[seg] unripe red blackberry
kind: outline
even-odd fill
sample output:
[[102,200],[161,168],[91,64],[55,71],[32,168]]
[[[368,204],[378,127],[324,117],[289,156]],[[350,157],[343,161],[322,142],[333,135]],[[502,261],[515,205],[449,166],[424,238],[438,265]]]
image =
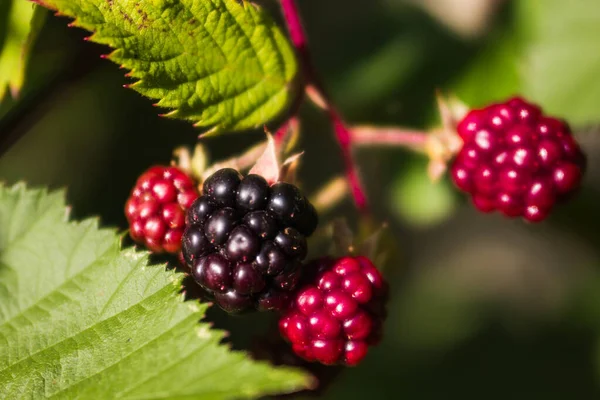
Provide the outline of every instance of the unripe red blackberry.
[[307,283],[297,291],[292,305],[281,318],[279,323],[282,336],[291,343],[294,351],[297,355],[309,361],[317,361],[327,365],[340,364],[351,366],[356,365],[366,356],[369,346],[377,344],[381,340],[382,326],[385,315],[385,302],[387,298],[387,285],[380,273],[367,257],[344,257],[336,260],[322,259],[313,262],[312,267],[316,272]]
[[542,109],[516,96],[506,102],[470,111],[458,125],[457,130],[464,144],[454,161],[451,170],[452,179],[458,188],[470,194],[476,208],[485,213],[498,210],[508,217],[522,217],[531,222],[539,222],[547,217],[555,203],[567,199],[579,186],[585,167],[585,157],[572,135],[569,125],[564,121],[542,115]]
[[251,174],[243,178],[235,169],[225,168],[214,173],[203,183],[203,195],[196,200],[187,213],[187,228],[183,237],[183,254],[195,280],[212,296],[214,301],[227,312],[237,313],[254,309],[263,310],[280,310],[288,306],[292,292],[301,277],[302,267],[301,261],[306,257],[307,249],[306,237],[311,235],[316,228],[318,221],[315,209],[294,185],[280,182],[270,186],[263,177]]
[[198,196],[197,190],[194,181],[182,171],[176,167],[154,166],[142,174],[138,179],[125,206],[125,214],[129,223],[130,235],[134,241],[144,245],[153,252],[158,253],[166,252],[175,254],[181,250],[181,240],[185,227],[185,215],[186,211]]

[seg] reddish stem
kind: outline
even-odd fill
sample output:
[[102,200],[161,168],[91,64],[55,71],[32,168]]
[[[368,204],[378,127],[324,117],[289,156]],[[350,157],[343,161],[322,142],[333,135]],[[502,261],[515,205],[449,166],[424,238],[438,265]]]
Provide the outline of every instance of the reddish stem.
[[350,127],[352,137],[352,141],[355,147],[360,147],[375,146],[379,145],[389,147],[406,147],[415,150],[425,151],[428,136],[426,132],[398,127],[357,126]]
[[366,196],[359,177],[352,153],[352,137],[349,131],[338,112],[333,108],[329,108],[329,116],[332,121],[337,140],[341,148],[346,171],[346,175],[354,201],[358,210],[365,213],[368,213],[368,206]]
[[314,95],[323,100],[321,106],[326,110],[333,126],[335,134],[343,156],[346,171],[346,175],[357,209],[363,213],[368,214],[368,206],[364,188],[359,177],[355,161],[352,152],[352,137],[341,116],[331,101],[318,77],[307,44],[307,37],[303,27],[298,7],[295,0],[280,0],[282,11],[290,34],[290,38],[298,53],[301,61],[308,88],[314,92]]
[[299,127],[299,123],[298,118],[294,116],[288,120],[277,130],[273,136],[276,146],[279,149],[286,145],[294,131],[296,131]]
[[281,4],[283,12],[288,28],[290,34],[290,38],[292,42],[297,49],[305,49],[307,45],[306,35],[303,28],[298,8],[294,0],[281,0]]

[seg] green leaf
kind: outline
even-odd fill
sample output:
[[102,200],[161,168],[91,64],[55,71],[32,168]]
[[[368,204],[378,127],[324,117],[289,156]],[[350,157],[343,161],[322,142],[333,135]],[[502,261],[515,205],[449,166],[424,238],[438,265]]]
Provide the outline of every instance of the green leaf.
[[4,36],[0,31],[0,102],[9,88],[13,98],[17,96],[24,82],[26,68],[31,48],[40,31],[44,21],[46,13],[43,9],[25,1],[17,0],[9,0],[0,6],[0,25],[4,25]]
[[523,0],[515,3],[514,26],[509,26],[509,31],[495,32],[491,35],[488,46],[454,87],[458,95],[470,105],[476,106],[503,99],[511,95],[519,93],[536,102],[540,103],[547,113],[567,118],[573,125],[582,125],[600,121],[600,82],[597,78],[597,73],[600,69],[600,48],[597,41],[600,36],[600,6],[596,0],[581,0],[567,4],[560,0]]
[[393,210],[404,221],[412,225],[425,228],[440,224],[450,216],[458,205],[451,186],[447,181],[437,182],[432,182],[427,173],[427,167],[426,160],[419,160],[410,163],[395,180],[391,186],[390,195],[390,204]]
[[208,306],[194,302],[184,302],[180,291],[182,276],[158,266],[149,266],[146,253],[120,249],[119,239],[112,230],[98,229],[96,220],[69,223],[62,193],[48,193],[43,190],[27,190],[22,184],[10,188],[0,185],[0,344],[0,392],[3,398],[40,398],[44,397],[100,399],[116,398],[173,399],[211,399],[246,398],[274,392],[289,392],[308,386],[308,376],[296,370],[272,367],[249,359],[242,353],[229,351],[219,343],[223,338],[222,332],[210,330],[208,324],[199,322]]
[[541,102],[549,113],[567,116],[572,123],[579,125],[600,121],[600,81],[597,76],[600,69],[600,5],[597,0],[581,0],[569,2],[558,0],[528,0],[519,2],[519,22],[524,35],[523,82],[523,92],[532,98]]
[[33,0],[38,3],[75,19],[73,25],[95,32],[89,39],[117,49],[108,58],[132,71],[127,75],[138,80],[130,86],[140,93],[158,101],[156,105],[173,110],[167,116],[193,121],[197,127],[212,128],[209,132],[215,133],[225,130],[240,130],[257,127],[276,117],[293,103],[298,93],[298,70],[294,53],[287,39],[276,25],[262,9],[246,1],[226,0],[159,0],[137,1],[89,0]]
[[455,91],[461,100],[473,107],[484,106],[492,101],[500,101],[518,93],[522,92],[521,86],[522,78],[517,66],[522,53],[519,44],[518,35],[514,32],[509,33],[503,32],[495,32],[487,47],[477,56],[466,74],[460,78],[459,82],[455,86]]

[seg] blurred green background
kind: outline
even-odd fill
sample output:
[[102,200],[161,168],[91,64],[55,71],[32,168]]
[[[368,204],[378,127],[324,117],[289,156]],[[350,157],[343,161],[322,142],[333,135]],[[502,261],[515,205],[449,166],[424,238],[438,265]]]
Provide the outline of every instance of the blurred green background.
[[[600,128],[600,3],[596,0],[513,0],[333,0],[300,2],[317,65],[349,122],[387,124],[426,128],[436,124],[435,89],[454,93],[473,107],[523,92],[550,112],[570,119],[589,158],[589,169],[580,195],[539,226],[478,214],[447,180],[435,185],[428,182],[425,159],[398,149],[367,149],[358,152],[373,208],[381,221],[389,221],[399,254],[384,269],[393,286],[385,339],[359,367],[345,370],[321,395],[326,399],[398,398],[421,399],[460,398],[592,399],[600,396],[599,368],[600,308],[600,163]],[[25,133],[0,159],[0,180],[67,188],[76,218],[99,215],[105,225],[126,228],[122,207],[136,177],[151,164],[169,162],[174,146],[194,144],[197,132],[187,123],[159,118],[150,101],[121,86],[128,82],[122,69],[98,57],[108,49],[83,41],[84,31],[68,28],[66,19],[48,17],[32,53],[25,86],[18,100],[6,99],[0,106],[0,140],[16,133]],[[342,165],[326,119],[310,105],[302,107],[302,146],[307,150],[300,176],[309,192],[340,171]],[[228,156],[263,138],[261,131],[205,140],[215,160]],[[349,199],[329,216],[356,217]],[[233,341],[249,323],[242,318],[230,324]],[[275,1],[259,1],[278,17]],[[7,29],[0,21],[0,45]]]

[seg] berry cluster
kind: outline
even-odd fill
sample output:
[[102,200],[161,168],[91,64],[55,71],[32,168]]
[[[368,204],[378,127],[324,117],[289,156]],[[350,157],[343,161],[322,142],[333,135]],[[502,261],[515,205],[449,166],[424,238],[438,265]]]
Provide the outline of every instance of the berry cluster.
[[356,365],[366,356],[369,345],[377,344],[381,338],[382,324],[385,317],[385,302],[387,295],[387,286],[377,268],[366,257],[344,257],[336,260],[324,259],[315,261],[314,266],[316,275],[300,288],[290,309],[284,313],[280,321],[280,331],[284,338],[291,342],[294,352],[299,356],[309,361],[317,361],[329,365],[335,364]]
[[316,228],[318,221],[316,210],[294,185],[280,182],[270,186],[263,177],[251,174],[243,178],[235,169],[226,168],[218,171],[205,180],[203,187],[203,195],[194,202],[187,214],[187,228],[183,237],[183,254],[195,280],[214,298],[215,303],[228,312],[237,313],[255,308],[259,310],[280,310],[286,307],[302,273],[302,261],[307,255],[306,237],[311,235]]
[[500,104],[494,104],[482,109],[472,110],[458,125],[458,132],[464,143],[452,166],[451,174],[456,187],[471,194],[474,205],[483,212],[498,210],[508,217],[523,216],[527,221],[536,222],[545,219],[556,202],[564,199],[578,188],[585,165],[585,159],[566,122],[543,115],[540,108],[517,97]]
[[173,167],[154,166],[140,176],[125,206],[125,213],[128,220],[132,239],[156,253],[166,252],[174,254],[180,252],[182,235],[185,228],[185,212],[198,196],[194,181],[180,169]]
[[135,241],[144,244],[153,252],[177,253],[191,269],[191,275],[203,293],[227,312],[237,313],[253,309],[281,311],[280,330],[284,338],[292,343],[292,352],[306,361],[318,361],[324,364],[356,365],[365,357],[369,346],[380,341],[382,323],[385,316],[384,303],[387,293],[387,287],[381,275],[366,257],[346,257],[339,259],[322,259],[303,265],[307,252],[306,238],[314,232],[318,223],[317,211],[295,185],[281,182],[269,185],[263,177],[253,174],[243,177],[235,170],[227,168],[219,170],[204,181],[202,191],[203,195],[199,197],[193,180],[178,168],[157,166],[149,169],[138,180],[126,205],[125,212],[130,225],[130,234]]

